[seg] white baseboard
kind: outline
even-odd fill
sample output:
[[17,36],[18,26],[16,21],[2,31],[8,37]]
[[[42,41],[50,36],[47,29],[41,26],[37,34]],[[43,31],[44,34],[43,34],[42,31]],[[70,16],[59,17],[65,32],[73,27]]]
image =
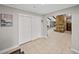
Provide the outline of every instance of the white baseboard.
[[18,45],[14,46],[3,50],[1,52],[0,50],[0,54],[8,54],[10,50],[11,52],[11,50],[16,48],[20,46]]
[[[13,49],[17,48],[18,47],[22,44],[27,43],[25,42],[21,42],[23,43],[19,43],[18,45],[5,49],[1,51],[0,50],[0,54],[8,54],[10,50],[11,51]],[[47,38],[47,36],[41,36],[37,37],[32,39],[33,40],[39,38]]]
[[73,48],[71,48],[71,51],[77,54],[79,54],[79,50],[77,50]]

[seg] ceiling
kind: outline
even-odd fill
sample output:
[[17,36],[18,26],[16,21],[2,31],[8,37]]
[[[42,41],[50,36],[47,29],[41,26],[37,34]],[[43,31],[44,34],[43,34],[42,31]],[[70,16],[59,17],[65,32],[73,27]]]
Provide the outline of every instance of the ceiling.
[[67,8],[77,5],[75,4],[5,4],[5,6],[7,6],[19,9],[26,11],[35,13],[40,15],[44,15],[49,13],[54,12],[58,10],[65,9],[63,8]]

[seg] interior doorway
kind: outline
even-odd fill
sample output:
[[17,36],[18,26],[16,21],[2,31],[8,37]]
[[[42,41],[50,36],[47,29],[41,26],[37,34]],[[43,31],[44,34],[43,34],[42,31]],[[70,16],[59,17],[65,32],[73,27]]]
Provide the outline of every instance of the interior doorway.
[[51,27],[54,31],[59,32],[63,32],[68,31],[72,32],[72,16],[71,15],[61,14],[63,15],[51,16],[47,17],[47,30],[51,29]]
[[[53,16],[47,17],[47,21],[49,20],[50,21],[46,23],[50,23],[48,24],[47,25],[47,30],[49,42],[50,41],[53,43],[54,47],[54,49],[55,47],[57,51],[59,51],[63,52],[64,49],[64,52],[72,53],[71,50],[71,44],[72,40],[71,42],[72,28],[72,16],[70,15],[63,14],[61,15]],[[51,25],[51,23],[52,23],[52,24]]]

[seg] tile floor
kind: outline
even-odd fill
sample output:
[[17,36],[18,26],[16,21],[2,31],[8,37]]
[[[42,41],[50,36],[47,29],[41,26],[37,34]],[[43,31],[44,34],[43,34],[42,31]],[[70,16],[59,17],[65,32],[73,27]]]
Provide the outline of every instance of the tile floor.
[[22,45],[21,44],[21,49],[27,54],[71,54],[71,49],[70,51],[71,47],[71,33],[69,32],[61,33],[53,31],[53,29],[50,29],[48,32],[48,37],[46,38],[39,38],[35,40],[28,43],[26,43]]

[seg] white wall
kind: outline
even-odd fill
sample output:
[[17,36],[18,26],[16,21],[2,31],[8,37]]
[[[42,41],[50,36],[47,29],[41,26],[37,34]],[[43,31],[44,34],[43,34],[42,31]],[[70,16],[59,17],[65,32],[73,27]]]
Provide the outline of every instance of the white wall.
[[41,27],[42,32],[42,36],[47,37],[47,18],[43,16],[42,21],[42,29]]
[[45,18],[49,16],[54,16],[62,14],[71,14],[72,16],[72,49],[78,50],[79,52],[79,5],[75,6],[70,8],[68,8],[54,12],[53,12],[49,14],[45,15]]
[[[13,26],[11,27],[0,27],[0,51],[6,51],[7,49],[15,46],[18,45],[19,37],[19,30],[18,25],[19,27],[18,23],[19,21],[18,14],[23,14],[31,16],[33,16],[37,17],[37,20],[39,19],[40,21],[42,20],[38,18],[38,17],[42,17],[36,14],[34,14],[27,12],[17,9],[11,8],[12,7],[8,7],[1,5],[0,6],[0,13],[6,13],[13,14]],[[35,28],[33,29],[37,28],[38,35],[36,36],[42,35],[40,34],[41,32],[41,24],[40,26],[37,22],[35,25],[37,24],[39,27],[33,27]],[[36,30],[32,30],[34,31]],[[33,20],[34,20],[34,19],[33,18]],[[41,22],[39,22],[39,23],[40,23]]]

